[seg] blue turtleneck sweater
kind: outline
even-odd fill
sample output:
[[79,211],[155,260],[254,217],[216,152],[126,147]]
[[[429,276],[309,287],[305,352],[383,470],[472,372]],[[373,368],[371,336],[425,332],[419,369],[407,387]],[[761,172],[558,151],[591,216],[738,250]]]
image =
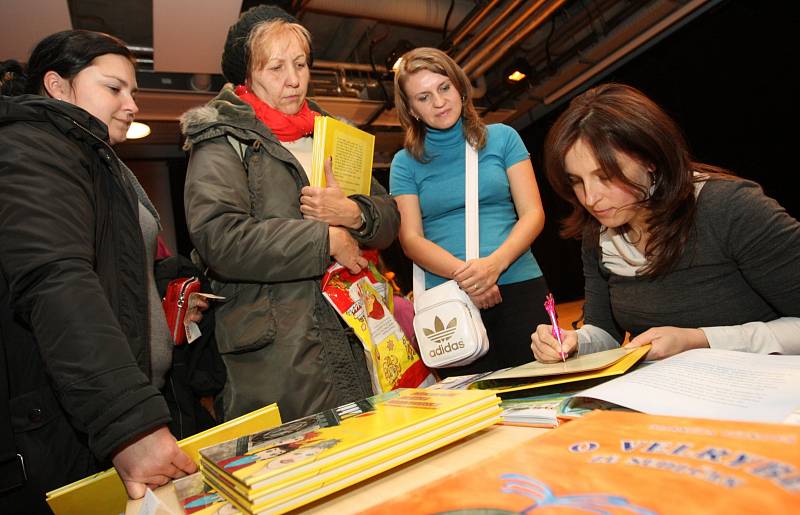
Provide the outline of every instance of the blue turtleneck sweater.
[[[425,140],[425,153],[430,162],[422,163],[416,160],[404,148],[395,155],[391,166],[390,181],[391,194],[395,196],[409,194],[419,196],[424,236],[460,259],[465,259],[465,140],[460,119],[453,127],[445,130],[428,129]],[[479,151],[479,197],[480,257],[486,257],[494,251],[507,239],[517,219],[506,170],[515,164],[530,157],[518,133],[511,127],[501,124],[488,125],[487,145]],[[527,250],[498,278],[498,284],[508,284],[539,277],[542,273],[531,252]],[[426,272],[426,288],[446,282],[446,278]]]

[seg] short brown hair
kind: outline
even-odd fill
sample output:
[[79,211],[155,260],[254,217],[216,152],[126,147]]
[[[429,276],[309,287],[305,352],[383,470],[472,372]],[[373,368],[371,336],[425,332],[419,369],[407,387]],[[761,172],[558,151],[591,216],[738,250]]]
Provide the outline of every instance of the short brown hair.
[[311,50],[311,36],[308,30],[301,25],[282,19],[274,19],[267,21],[261,22],[252,29],[248,37],[247,43],[248,53],[250,57],[248,64],[247,76],[248,80],[255,71],[261,70],[269,60],[276,45],[286,36],[295,37],[300,43],[305,53],[307,60],[310,56]]
[[434,48],[422,47],[410,51],[404,54],[394,77],[395,95],[395,102],[400,123],[406,132],[404,146],[411,155],[420,162],[425,162],[424,141],[427,130],[426,124],[412,116],[409,99],[403,88],[409,76],[423,70],[447,76],[461,96],[463,105],[462,112],[464,134],[467,141],[477,149],[483,148],[486,143],[486,127],[477,112],[472,102],[472,89],[469,79],[463,70],[446,53]]

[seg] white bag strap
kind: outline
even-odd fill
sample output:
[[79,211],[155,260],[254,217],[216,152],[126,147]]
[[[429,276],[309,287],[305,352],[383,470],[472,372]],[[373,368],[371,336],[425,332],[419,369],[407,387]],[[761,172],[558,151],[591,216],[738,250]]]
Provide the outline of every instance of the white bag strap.
[[[475,259],[479,258],[479,208],[478,185],[478,151],[467,142],[465,153],[465,227],[466,259]],[[425,290],[425,271],[417,265],[413,263],[413,287],[415,306],[418,298]]]

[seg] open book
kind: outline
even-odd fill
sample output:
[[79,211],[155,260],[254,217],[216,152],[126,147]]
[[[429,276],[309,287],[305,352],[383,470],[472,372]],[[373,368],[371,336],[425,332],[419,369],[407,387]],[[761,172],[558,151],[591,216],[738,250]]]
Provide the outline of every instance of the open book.
[[650,414],[775,423],[787,421],[800,406],[800,356],[776,355],[765,355],[716,349],[694,349],[639,368],[633,372],[588,389],[574,396],[569,403],[590,399],[596,399]]
[[[651,346],[646,345],[638,348],[619,348],[587,355],[573,357],[564,362],[546,364],[534,362],[508,369],[502,370],[480,378],[469,385],[469,389],[490,389],[500,394],[559,386],[558,392],[566,386],[572,389],[582,387],[599,382],[624,373],[644,357]],[[541,391],[540,394],[555,393],[555,391]]]
[[331,156],[333,173],[341,189],[346,195],[361,194],[368,195],[370,191],[375,136],[329,116],[317,116],[315,120],[310,184],[314,186],[326,187],[326,183],[324,167],[324,161]]

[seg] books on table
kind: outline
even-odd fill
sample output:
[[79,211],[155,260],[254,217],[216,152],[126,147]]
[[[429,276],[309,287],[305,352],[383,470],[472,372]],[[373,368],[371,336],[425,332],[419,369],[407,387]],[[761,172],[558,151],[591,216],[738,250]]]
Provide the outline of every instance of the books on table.
[[785,425],[660,416],[631,412],[596,411],[471,466],[462,469],[413,491],[388,500],[361,513],[533,513],[684,514],[697,513],[710,514],[797,513],[800,506],[800,427]]
[[[104,515],[124,512],[128,498],[126,490],[115,469],[111,468],[47,493],[47,503],[56,514]],[[181,440],[177,444],[193,461],[198,462],[200,449],[206,447],[263,429],[278,426],[281,422],[277,404],[272,404]]]
[[335,178],[343,192],[347,195],[359,194],[368,195],[371,187],[372,169],[375,136],[369,133],[329,116],[319,116],[315,117],[310,182],[312,186],[326,187],[326,178],[324,168],[324,162],[328,157],[332,157],[332,170]]
[[280,513],[298,507],[448,444],[496,423],[500,417],[499,399],[490,391],[461,391],[413,389],[400,389],[289,422],[273,429],[259,432],[200,450],[201,469],[205,481],[239,509],[249,513]]

